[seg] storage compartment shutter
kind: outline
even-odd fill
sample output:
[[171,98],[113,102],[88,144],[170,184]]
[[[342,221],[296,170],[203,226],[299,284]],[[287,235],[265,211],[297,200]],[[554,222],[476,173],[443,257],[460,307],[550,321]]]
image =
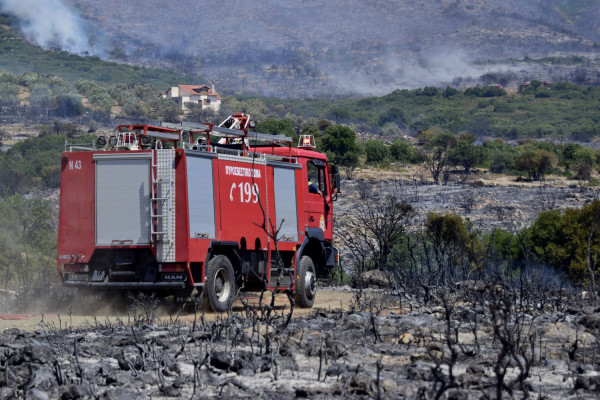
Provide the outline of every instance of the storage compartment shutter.
[[131,244],[143,245],[150,243],[150,159],[146,157],[131,158],[117,157],[104,159],[96,159],[96,245],[111,245],[115,241],[132,241]]
[[286,168],[274,168],[275,207],[277,227],[281,226],[278,237],[279,241],[298,241],[298,231],[296,193],[295,170]]
[[188,153],[187,158],[188,211],[189,215],[190,238],[215,238],[216,234],[215,221],[214,194],[213,179],[213,169],[212,158],[208,158],[197,156],[193,156]]

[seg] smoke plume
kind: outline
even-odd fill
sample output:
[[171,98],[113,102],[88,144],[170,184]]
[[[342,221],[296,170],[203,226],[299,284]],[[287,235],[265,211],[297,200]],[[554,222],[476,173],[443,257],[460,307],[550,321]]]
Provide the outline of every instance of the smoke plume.
[[90,46],[89,39],[83,26],[83,22],[80,17],[67,7],[62,0],[0,0],[0,10],[14,15],[19,19],[22,32],[28,40],[46,49],[56,48],[80,55],[87,55],[100,53]]

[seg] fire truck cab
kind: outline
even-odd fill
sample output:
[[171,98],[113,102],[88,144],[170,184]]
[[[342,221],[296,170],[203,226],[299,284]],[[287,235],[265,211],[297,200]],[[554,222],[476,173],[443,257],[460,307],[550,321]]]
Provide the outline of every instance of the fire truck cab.
[[120,290],[139,290],[188,297],[196,288],[215,311],[225,311],[230,307],[239,290],[294,290],[297,306],[312,307],[315,298],[317,277],[326,275],[338,262],[338,252],[333,246],[333,204],[339,192],[338,166],[329,162],[325,155],[316,151],[313,137],[302,136],[298,147],[292,147],[291,137],[253,132],[248,114],[234,114],[218,126],[203,124],[119,125],[109,140],[101,136],[93,146],[66,145],[62,158],[57,264],[59,276],[64,285],[72,287]]

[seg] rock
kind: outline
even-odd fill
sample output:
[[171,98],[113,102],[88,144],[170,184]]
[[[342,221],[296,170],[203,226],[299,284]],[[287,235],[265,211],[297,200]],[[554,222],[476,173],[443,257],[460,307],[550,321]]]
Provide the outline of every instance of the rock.
[[156,372],[152,371],[143,371],[138,373],[138,375],[137,379],[141,380],[144,384],[153,386],[159,384],[159,378]]
[[89,385],[82,384],[84,385],[70,385],[67,392],[63,393],[62,398],[63,400],[70,399],[78,399],[88,397],[92,397],[92,393],[90,389]]
[[255,371],[252,369],[246,368],[242,368],[237,371],[237,373],[238,375],[243,376],[251,376],[255,375]]
[[447,392],[447,396],[446,399],[449,400],[467,400],[469,399],[469,395],[468,391],[455,389],[451,389]]
[[485,369],[482,365],[476,364],[469,364],[466,369],[467,373],[476,374],[485,374]]
[[25,398],[29,400],[47,400],[50,398],[49,397],[47,393],[37,388],[33,388],[28,390],[27,390]]
[[600,328],[600,313],[595,312],[595,313],[585,315],[581,320],[580,323],[587,328],[591,330],[595,330]]
[[217,352],[213,352],[213,353],[210,358],[210,365],[211,365],[216,368],[223,370],[228,370],[231,364],[231,359],[228,354],[218,351]]
[[412,334],[407,332],[399,336],[399,342],[403,343],[404,344],[408,344],[412,342],[414,338],[413,338]]
[[103,393],[99,398],[103,400],[134,400],[147,398],[144,396],[129,390],[122,388],[113,388],[115,389],[110,389]]
[[432,369],[434,365],[420,361],[417,361],[407,367],[407,377],[409,380],[424,381],[429,381],[433,379]]
[[395,280],[394,274],[388,271],[372,270],[363,273],[361,277],[363,284],[369,287],[373,288],[380,288],[384,289],[394,286]]
[[[236,355],[233,365],[229,368],[234,372],[238,372],[238,375],[240,370],[245,370],[244,374],[253,375],[260,365],[260,358],[252,354],[248,353],[240,353]],[[249,373],[251,370],[251,374]]]
[[177,388],[173,386],[169,385],[165,386],[164,384],[163,386],[161,386],[160,390],[165,396],[170,397],[179,397],[181,393],[181,391]]
[[334,363],[328,367],[326,371],[326,376],[338,376],[344,374],[348,372],[348,367],[344,364]]
[[349,329],[357,329],[364,328],[367,323],[369,322],[369,318],[367,314],[365,313],[354,313],[347,316],[346,320]]
[[589,376],[587,375],[579,375],[575,381],[575,390],[582,389],[588,391],[596,392],[600,392],[600,375]]
[[173,387],[180,389],[184,387],[185,387],[186,382],[182,379],[181,378],[177,378],[172,382]]
[[429,328],[437,321],[435,317],[427,314],[410,314],[400,318],[398,322],[403,331],[408,332],[417,330],[420,328]]
[[161,360],[163,367],[172,372],[179,374],[180,372],[177,362],[173,357],[167,354],[164,354]]
[[484,282],[479,280],[464,280],[466,281],[461,281],[456,283],[457,287],[463,290],[466,290],[471,292],[475,291],[476,292],[481,292],[479,293],[485,292],[486,288]]
[[289,339],[282,343],[281,344],[279,348],[279,355],[286,357],[288,357],[292,356],[298,352],[299,350],[299,340],[295,338],[287,338]]
[[124,354],[117,354],[115,357],[117,361],[118,365],[121,370],[128,371],[130,370],[130,366],[128,362],[126,361],[124,356],[122,355]]
[[351,390],[355,395],[364,396],[370,396],[377,392],[376,383],[373,378],[369,376],[362,373],[351,375],[349,385],[353,389]]
[[432,351],[424,352],[413,354],[409,357],[412,362],[421,361],[425,361],[430,362],[434,360],[435,359],[439,360],[443,357],[443,353],[440,351],[434,350]]
[[114,372],[113,372],[107,375],[105,382],[107,385],[115,384],[119,382],[119,380],[116,373]]

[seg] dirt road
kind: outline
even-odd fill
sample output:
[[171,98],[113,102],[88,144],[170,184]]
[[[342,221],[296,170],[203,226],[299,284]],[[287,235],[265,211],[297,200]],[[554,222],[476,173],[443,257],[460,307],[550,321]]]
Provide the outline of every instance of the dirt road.
[[[176,318],[183,323],[191,323],[202,314],[207,321],[219,316],[204,306],[194,313],[193,307],[188,307],[182,311],[181,307],[174,304],[168,300],[164,300],[153,309],[149,304],[137,304],[129,303],[125,305],[121,304],[94,304],[85,306],[86,311],[76,311],[80,304],[65,305],[62,310],[49,312],[34,311],[27,313],[8,313],[0,314],[0,332],[12,328],[28,331],[34,331],[40,329],[55,329],[74,328],[81,329],[109,323],[113,324],[122,321],[126,323],[131,321],[137,316],[143,317],[152,312],[157,318],[156,323],[171,321]],[[355,299],[353,290],[347,288],[319,288],[313,308],[307,309],[295,308],[293,316],[304,316],[320,309],[349,309]],[[281,314],[288,314],[290,307],[286,294],[277,294],[275,301],[275,312]],[[260,308],[260,293],[246,293],[243,299],[250,307],[256,309]],[[245,312],[242,299],[237,299],[233,305],[233,312]],[[271,298],[270,292],[266,292],[261,303],[266,306],[270,304]],[[82,299],[74,299],[75,303]]]

